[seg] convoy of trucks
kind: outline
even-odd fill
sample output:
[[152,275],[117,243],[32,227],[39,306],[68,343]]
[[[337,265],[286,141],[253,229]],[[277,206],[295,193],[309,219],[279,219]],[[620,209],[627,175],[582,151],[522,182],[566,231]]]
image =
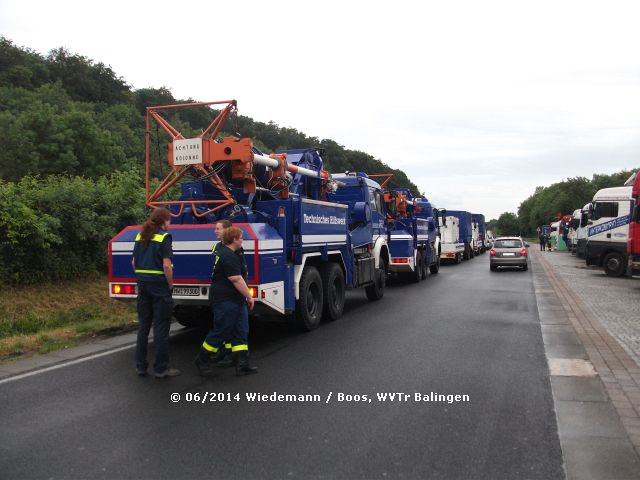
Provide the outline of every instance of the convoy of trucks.
[[[450,219],[463,219],[457,239],[463,246],[464,258],[473,258],[472,213],[437,210],[425,197],[414,197],[408,189],[386,189],[364,172],[332,174],[323,169],[322,149],[285,150],[268,156],[254,146],[250,138],[218,137],[225,123],[237,105],[233,101],[195,103],[147,108],[146,161],[146,205],[151,208],[167,207],[172,215],[174,281],[173,296],[176,320],[187,326],[210,321],[208,298],[212,266],[212,247],[217,242],[214,231],[216,221],[227,218],[243,231],[245,256],[248,273],[247,283],[255,300],[254,313],[285,318],[303,331],[315,330],[322,320],[337,320],[342,315],[346,290],[362,289],[370,301],[383,298],[388,274],[395,272],[417,282],[427,277],[427,270],[437,275],[446,243],[442,239],[440,224],[448,229]],[[123,301],[134,302],[138,294],[131,259],[135,238],[141,226],[128,226],[109,242],[109,296]],[[186,138],[163,116],[168,110],[216,105],[223,108],[206,130],[195,138]],[[171,171],[153,190],[150,175],[150,128],[154,121],[169,136],[168,161]],[[164,198],[179,181],[181,194],[178,200]],[[482,244],[484,233],[484,216],[482,220]]]
[[567,249],[573,254],[585,259],[587,266],[601,267],[608,276],[640,275],[640,209],[639,205],[640,191],[640,175],[636,171],[622,186],[600,189],[594,195],[592,201],[580,209],[574,210],[572,215],[559,216],[560,220],[551,224],[542,226],[542,233],[550,236],[552,249],[562,250],[562,239],[565,232],[567,237]]

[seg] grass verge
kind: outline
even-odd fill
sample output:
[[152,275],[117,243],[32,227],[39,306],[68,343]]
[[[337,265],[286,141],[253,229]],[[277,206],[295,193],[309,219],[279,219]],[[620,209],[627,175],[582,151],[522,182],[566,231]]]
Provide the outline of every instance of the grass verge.
[[4,287],[0,292],[0,362],[32,353],[45,353],[71,347],[85,339],[102,334],[134,329],[138,323],[135,308],[110,299],[108,295],[108,281],[106,277],[91,277],[77,280],[16,287]]

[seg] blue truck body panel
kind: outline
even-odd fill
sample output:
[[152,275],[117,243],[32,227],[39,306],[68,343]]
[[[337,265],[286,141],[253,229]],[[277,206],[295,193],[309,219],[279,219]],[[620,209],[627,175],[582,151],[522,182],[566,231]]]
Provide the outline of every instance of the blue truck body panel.
[[461,211],[451,210],[447,209],[447,215],[456,217],[459,221],[459,228],[460,236],[459,241],[470,245],[472,241],[472,213],[465,211]]

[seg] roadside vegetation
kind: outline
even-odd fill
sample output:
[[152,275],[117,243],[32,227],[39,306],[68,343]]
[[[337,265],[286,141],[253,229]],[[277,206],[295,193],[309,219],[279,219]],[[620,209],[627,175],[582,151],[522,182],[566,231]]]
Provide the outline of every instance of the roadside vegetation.
[[102,275],[82,279],[4,288],[0,291],[0,363],[22,355],[34,353],[45,353],[74,346],[83,340],[103,334],[131,330],[137,326],[135,309],[110,299],[107,294],[108,279]]
[[594,174],[591,180],[583,177],[570,178],[546,187],[540,186],[536,188],[535,192],[520,204],[517,214],[510,212],[505,212],[495,219],[488,222],[487,229],[498,235],[509,235],[515,234],[534,237],[538,226],[549,224],[557,220],[557,215],[572,214],[575,209],[582,208],[585,204],[590,203],[595,193],[599,190],[605,188],[622,186],[627,179],[636,171],[640,169],[640,166],[632,170],[624,170],[610,175]]

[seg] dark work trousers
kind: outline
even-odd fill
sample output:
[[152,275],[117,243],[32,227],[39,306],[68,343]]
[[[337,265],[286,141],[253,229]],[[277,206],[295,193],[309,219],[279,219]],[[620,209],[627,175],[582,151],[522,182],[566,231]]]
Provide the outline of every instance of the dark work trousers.
[[152,324],[154,329],[155,360],[154,371],[160,374],[169,368],[169,349],[168,345],[170,324],[173,305],[172,294],[167,283],[163,282],[138,282],[138,293],[137,304],[139,323],[136,351],[136,367],[140,370],[146,370],[148,365],[147,358],[148,337]]
[[204,345],[206,349],[216,354],[226,341],[230,341],[232,347],[232,351],[239,351],[248,350],[248,335],[249,331],[248,312],[247,306],[245,302],[241,304],[231,301],[225,301],[212,304],[214,321],[214,325],[208,334],[205,340]]
[[546,240],[540,240],[540,247],[541,251],[544,251],[545,250]]

